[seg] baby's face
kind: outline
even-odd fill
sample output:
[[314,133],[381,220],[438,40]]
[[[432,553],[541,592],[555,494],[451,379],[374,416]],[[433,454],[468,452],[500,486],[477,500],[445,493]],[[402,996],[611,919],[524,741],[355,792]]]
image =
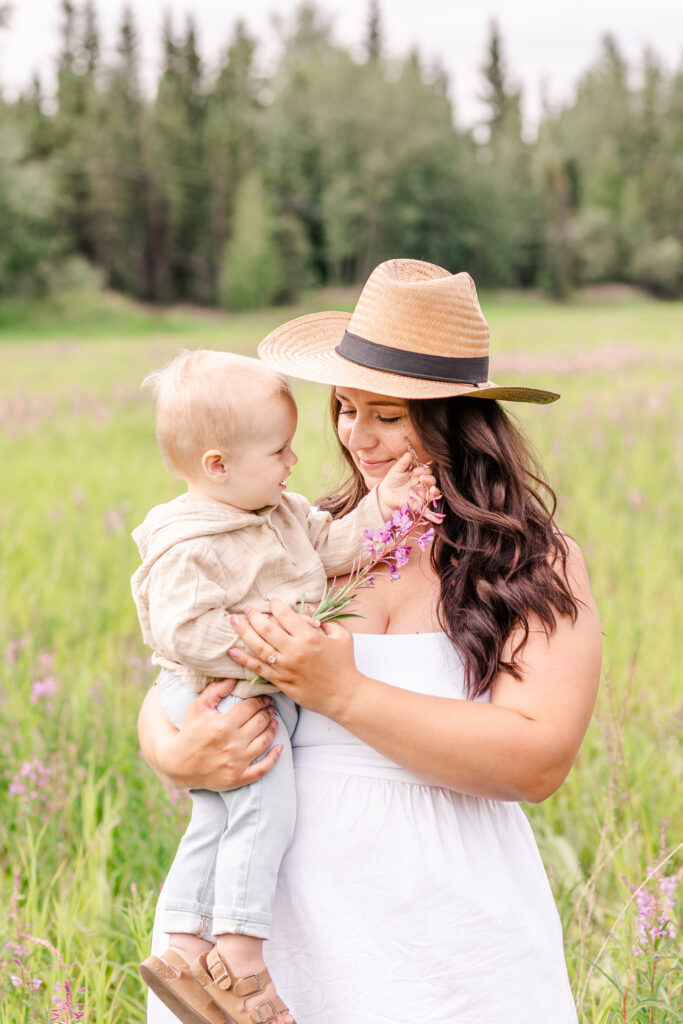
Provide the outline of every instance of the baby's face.
[[285,481],[298,459],[291,447],[297,423],[297,409],[291,398],[282,393],[263,401],[259,408],[248,410],[254,422],[254,430],[239,449],[227,459],[228,478],[225,487],[225,501],[232,506],[248,511],[279,504],[286,486]]

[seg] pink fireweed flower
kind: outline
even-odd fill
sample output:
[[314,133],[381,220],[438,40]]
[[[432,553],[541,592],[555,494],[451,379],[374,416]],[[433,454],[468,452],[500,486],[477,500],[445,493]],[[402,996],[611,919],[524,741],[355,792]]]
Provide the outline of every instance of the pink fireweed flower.
[[415,525],[415,521],[412,517],[410,511],[407,506],[403,506],[402,508],[394,511],[392,515],[391,522],[394,528],[402,532],[410,529]]
[[425,552],[432,541],[433,541],[435,534],[434,527],[426,531],[417,538],[417,542],[419,547],[422,552]]
[[13,666],[18,663],[20,656],[28,643],[28,639],[22,637],[22,639],[10,641],[5,648],[4,653],[4,658],[6,665]]
[[395,566],[398,568],[405,566],[409,560],[410,548],[405,546],[399,546],[394,549],[393,556],[395,559]]
[[47,765],[41,760],[35,759],[30,762],[24,762],[9,784],[8,790],[10,795],[20,797],[22,805],[32,805],[43,810],[54,810],[52,803],[55,769],[54,764]]
[[426,501],[417,511],[413,511],[408,504],[393,512],[391,519],[378,530],[366,529],[363,534],[364,541],[363,552],[370,555],[370,563],[362,568],[355,566],[347,583],[337,588],[333,583],[327,590],[313,616],[320,621],[330,621],[356,615],[346,609],[354,601],[357,590],[373,585],[378,567],[384,564],[389,570],[390,581],[400,579],[399,569],[408,563],[411,548],[405,542],[409,535],[419,527],[429,527],[416,538],[423,552],[435,536],[434,526],[430,526],[424,515],[427,508]]
[[48,676],[43,679],[38,679],[33,682],[30,697],[30,704],[36,705],[41,698],[49,698],[55,695],[56,689],[56,679],[52,676]]
[[[428,505],[426,501],[414,512],[407,504],[394,512],[391,519],[378,530],[366,529],[362,535],[364,542],[362,549],[363,553],[370,556],[370,562],[363,567],[354,566],[346,583],[337,586],[335,580],[329,585],[316,609],[311,613],[311,617],[320,622],[332,621],[359,616],[349,609],[356,597],[358,590],[372,586],[380,565],[387,566],[392,583],[400,578],[398,569],[407,564],[411,549],[405,542],[411,533],[420,527],[429,527],[418,540],[422,540],[421,550],[425,550],[434,535],[434,529],[425,517]],[[252,682],[263,682],[262,677],[256,676]]]
[[111,533],[121,531],[124,527],[124,516],[119,508],[114,507],[109,509],[106,513],[104,519],[104,525],[107,532]]
[[651,865],[647,870],[648,884],[652,884],[650,890],[644,886],[636,893],[635,900],[638,911],[637,928],[637,938],[633,947],[634,954],[638,956],[647,953],[654,959],[661,957],[658,948],[663,939],[674,939],[677,933],[676,927],[675,899],[678,882],[677,875],[661,875],[660,870]]
[[[63,983],[64,993],[64,999],[56,1001],[56,1005],[51,1010],[51,1024],[70,1024],[75,1021],[81,1021],[84,1017],[83,1003],[74,1003],[70,982],[74,979],[69,979]],[[55,985],[55,989],[62,987]]]

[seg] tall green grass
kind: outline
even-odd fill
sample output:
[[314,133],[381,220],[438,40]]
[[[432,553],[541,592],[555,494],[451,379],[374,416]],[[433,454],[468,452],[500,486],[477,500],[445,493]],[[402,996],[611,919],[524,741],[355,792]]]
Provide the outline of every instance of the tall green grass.
[[[172,856],[188,806],[183,795],[165,790],[140,759],[135,729],[136,712],[151,677],[127,583],[138,561],[129,533],[152,505],[177,493],[156,452],[150,402],[139,390],[140,378],[183,346],[209,346],[252,352],[260,337],[284,318],[351,299],[350,295],[312,296],[304,308],[230,316],[179,310],[160,314],[113,298],[0,310],[0,678],[3,727],[0,736],[0,843],[5,913],[1,925],[0,1024],[54,1019],[133,1024],[144,1021],[144,994],[136,966],[147,951],[156,895]],[[493,378],[556,388],[564,397],[556,406],[513,409],[531,436],[559,498],[558,521],[584,548],[605,632],[604,672],[597,711],[574,770],[556,796],[528,810],[563,918],[571,979],[582,1023],[683,1021],[675,938],[637,933],[667,907],[657,879],[681,872],[681,797],[679,621],[683,605],[682,538],[683,414],[676,381],[681,365],[682,305],[639,300],[562,308],[529,297],[489,297],[482,302],[492,325]],[[324,389],[299,384],[300,422],[293,487],[314,498],[334,481],[337,465],[332,444],[320,439],[327,398]]]

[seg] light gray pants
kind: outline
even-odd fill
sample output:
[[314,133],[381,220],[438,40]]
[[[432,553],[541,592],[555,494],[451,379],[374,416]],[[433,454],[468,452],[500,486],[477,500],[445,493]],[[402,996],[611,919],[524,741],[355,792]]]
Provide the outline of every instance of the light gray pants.
[[[228,791],[190,790],[193,805],[190,823],[180,843],[167,879],[167,897],[162,925],[165,931],[211,936],[230,933],[267,938],[271,921],[271,911],[280,863],[291,841],[295,818],[295,792],[290,738],[296,725],[298,712],[292,700],[279,692],[271,695],[279,727],[272,744],[284,747],[276,765],[261,779],[248,785]],[[177,676],[165,669],[160,676],[161,700],[166,716],[179,728],[196,694],[189,691]],[[225,713],[242,699],[228,695],[218,703],[218,712]]]

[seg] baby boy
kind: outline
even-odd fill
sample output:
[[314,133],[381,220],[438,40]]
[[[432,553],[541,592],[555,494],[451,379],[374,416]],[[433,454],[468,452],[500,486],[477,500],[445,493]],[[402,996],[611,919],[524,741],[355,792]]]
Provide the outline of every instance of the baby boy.
[[[149,375],[144,382],[156,395],[157,438],[166,463],[187,485],[187,493],[153,509],[133,534],[143,561],[133,578],[132,587],[145,642],[154,649],[153,661],[163,669],[159,682],[163,707],[170,721],[179,728],[194,698],[213,679],[232,677],[239,681],[218,707],[223,714],[243,698],[269,692],[279,728],[274,742],[284,747],[276,765],[260,781],[226,792],[194,790],[192,816],[167,878],[163,929],[170,933],[170,947],[162,957],[149,957],[140,968],[144,979],[181,1020],[223,1023],[227,1012],[238,1024],[256,1020],[289,1024],[293,1019],[275,992],[263,962],[262,943],[268,935],[278,868],[293,833],[295,802],[290,738],[297,721],[296,705],[268,682],[252,682],[249,672],[226,655],[239,641],[229,617],[250,607],[267,612],[269,599],[276,596],[293,607],[318,604],[330,576],[347,573],[362,558],[363,529],[378,527],[408,500],[411,483],[420,483],[407,454],[353,512],[337,520],[311,506],[302,496],[286,492],[286,479],[297,459],[291,447],[298,413],[286,379],[252,358],[201,350],[181,352],[168,366]],[[203,936],[215,936],[215,948]]]

